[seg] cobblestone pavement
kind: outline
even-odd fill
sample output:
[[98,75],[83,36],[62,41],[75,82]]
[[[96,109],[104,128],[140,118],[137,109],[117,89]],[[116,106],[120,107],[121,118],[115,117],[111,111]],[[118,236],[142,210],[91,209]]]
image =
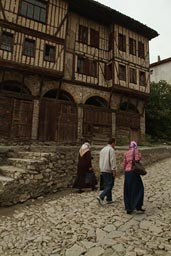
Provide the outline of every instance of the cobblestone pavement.
[[154,255],[159,256],[171,256],[171,159],[167,159],[148,168],[148,175],[143,177],[145,189],[145,199],[144,206],[146,210],[145,214],[132,213],[134,215],[127,215],[124,210],[123,203],[123,176],[116,179],[113,195],[115,203],[111,205],[100,206],[95,198],[99,192],[86,192],[81,194],[73,193],[62,196],[57,195],[45,199],[36,201],[36,203],[20,205],[11,209],[8,213],[2,209],[0,211],[0,255],[3,256],[64,256],[77,256],[81,255],[90,256],[136,256],[141,255],[150,256]]

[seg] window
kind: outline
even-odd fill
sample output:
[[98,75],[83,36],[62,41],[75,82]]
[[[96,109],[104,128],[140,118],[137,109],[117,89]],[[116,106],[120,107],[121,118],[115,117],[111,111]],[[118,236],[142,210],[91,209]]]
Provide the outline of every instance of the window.
[[113,48],[113,33],[112,31],[109,35],[109,50],[112,50]]
[[146,86],[146,73],[142,71],[140,71],[139,74],[139,84],[142,86]]
[[119,79],[125,81],[126,81],[126,67],[123,65],[119,65]]
[[132,68],[130,68],[130,83],[132,83],[136,84],[137,82],[137,73],[136,69]]
[[126,36],[122,34],[119,34],[118,37],[118,46],[119,50],[126,52]]
[[143,58],[145,57],[144,47],[144,43],[140,42],[138,42],[138,57]]
[[54,62],[55,60],[55,47],[47,44],[45,45],[44,60],[49,61],[50,61]]
[[88,28],[84,26],[80,25],[79,28],[79,41],[83,43],[88,44]]
[[107,80],[111,80],[112,78],[112,64],[109,64],[105,66],[105,79]]
[[35,55],[35,41],[27,38],[25,38],[23,49],[23,54],[27,56],[34,57]]
[[136,55],[136,40],[135,40],[131,38],[129,38],[129,53],[133,55]]
[[5,50],[11,52],[12,52],[13,48],[13,34],[6,32],[2,32],[1,37],[1,44],[0,48],[3,50]]
[[79,56],[77,60],[77,73],[84,74],[84,58],[80,56]]
[[99,31],[93,30],[95,29],[90,29],[90,45],[93,47],[99,48]]
[[96,77],[97,75],[97,62],[93,60],[90,60],[86,58],[81,57],[83,56],[78,56],[77,67],[77,72],[81,74],[85,74],[84,75]]
[[46,19],[47,9],[47,1],[35,0],[23,0],[21,1],[20,14],[28,18],[45,23]]

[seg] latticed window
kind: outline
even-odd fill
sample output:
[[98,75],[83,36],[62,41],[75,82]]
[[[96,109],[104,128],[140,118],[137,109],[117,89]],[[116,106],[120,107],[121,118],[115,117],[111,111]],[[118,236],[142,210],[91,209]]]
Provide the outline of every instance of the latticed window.
[[26,38],[24,42],[23,51],[23,53],[24,55],[34,57],[35,55],[35,41],[30,39]]
[[136,55],[136,40],[132,39],[134,38],[129,38],[129,53],[133,55]]
[[95,29],[90,29],[90,45],[93,47],[99,48],[99,31],[93,30]]
[[47,44],[45,44],[44,59],[44,60],[49,61],[50,61],[54,62],[55,60],[55,54],[56,50],[55,52],[55,47]]
[[137,73],[136,69],[132,68],[130,68],[130,83],[132,83],[136,84],[137,82]]
[[0,47],[2,50],[6,50],[7,51],[12,52],[13,48],[13,34],[6,32],[2,32],[1,37],[0,43],[1,43]]
[[77,65],[77,72],[81,74],[85,74],[84,75],[96,77],[97,75],[97,62],[93,60],[90,60],[86,58],[81,57],[83,56],[78,56]]
[[20,15],[22,15],[28,18],[45,23],[46,19],[47,11],[47,0],[46,1],[36,0],[21,0],[20,13]]
[[121,65],[120,63],[119,68],[119,79],[125,81],[126,81],[126,66],[125,65]]
[[140,71],[139,74],[139,84],[142,86],[146,86],[146,73],[142,71]]
[[143,58],[145,57],[144,45],[145,44],[139,41],[138,44],[138,57]]
[[126,36],[122,34],[119,34],[118,37],[118,46],[119,50],[126,52]]
[[84,26],[80,25],[79,28],[79,41],[83,43],[88,44],[88,28]]

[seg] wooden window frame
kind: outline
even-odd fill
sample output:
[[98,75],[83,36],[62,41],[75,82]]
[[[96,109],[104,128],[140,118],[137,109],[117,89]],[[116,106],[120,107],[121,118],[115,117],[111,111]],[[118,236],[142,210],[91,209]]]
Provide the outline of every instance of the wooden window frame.
[[79,25],[79,30],[78,41],[85,44],[88,44],[88,27],[81,25]]
[[132,38],[129,38],[129,53],[135,56],[136,56],[136,40]]
[[142,86],[146,86],[146,72],[142,71],[139,71],[139,85]]
[[145,50],[144,43],[143,43],[139,41],[138,44],[138,57],[143,58],[144,60],[145,56]]
[[[44,61],[55,62],[56,51],[56,47],[52,45],[49,44],[45,44],[44,49]],[[47,50],[47,47],[49,47],[48,51],[49,53],[48,55],[46,54]],[[53,48],[53,54],[50,53],[51,48],[52,50]]]
[[94,60],[88,60],[89,64],[89,68],[88,75],[93,77],[97,77],[97,62]]
[[109,39],[108,46],[109,51],[112,50],[113,50],[114,42],[113,43],[114,38],[114,34],[112,31],[109,35]]
[[129,82],[135,84],[137,84],[137,70],[134,68],[130,68],[129,71]]
[[99,48],[99,31],[95,30],[91,28],[90,31],[90,46],[92,47]]
[[[49,1],[41,0],[20,0],[20,4],[19,13],[20,15],[32,20],[34,20],[42,23],[46,23],[47,16],[48,2]],[[37,15],[38,13],[38,17]]]
[[121,51],[126,52],[126,35],[119,33],[118,36],[118,49]]
[[78,56],[77,61],[77,73],[89,76],[96,77],[97,77],[97,61],[88,59],[89,58],[85,58],[81,56]]
[[126,81],[126,66],[121,64],[119,64],[119,79],[123,81]]
[[[13,52],[14,40],[14,35],[12,33],[4,31],[1,32],[0,45],[0,49],[5,51],[12,52]],[[5,41],[4,39],[6,38],[2,38],[5,36],[8,37],[8,41],[7,38]]]
[[[25,38],[23,46],[23,55],[31,57],[35,57],[35,40],[29,38]],[[30,43],[30,46],[27,46],[26,43]],[[33,47],[29,47],[31,46],[31,43]]]
[[105,79],[107,80],[111,80],[113,76],[113,71],[112,73],[113,68],[113,64],[111,62],[110,64],[106,64],[105,67]]
[[84,58],[82,56],[78,56],[77,59],[77,73],[82,74],[84,74]]

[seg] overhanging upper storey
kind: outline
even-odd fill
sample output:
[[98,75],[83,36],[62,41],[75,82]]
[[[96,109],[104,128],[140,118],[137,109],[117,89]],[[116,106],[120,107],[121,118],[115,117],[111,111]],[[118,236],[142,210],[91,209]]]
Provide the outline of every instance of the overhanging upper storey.
[[79,14],[82,16],[88,17],[91,19],[104,24],[107,25],[114,23],[115,23],[131,30],[149,39],[150,40],[158,36],[158,33],[154,30],[143,24],[119,12],[96,1],[92,0],[67,0],[69,4],[69,8],[70,10]]

